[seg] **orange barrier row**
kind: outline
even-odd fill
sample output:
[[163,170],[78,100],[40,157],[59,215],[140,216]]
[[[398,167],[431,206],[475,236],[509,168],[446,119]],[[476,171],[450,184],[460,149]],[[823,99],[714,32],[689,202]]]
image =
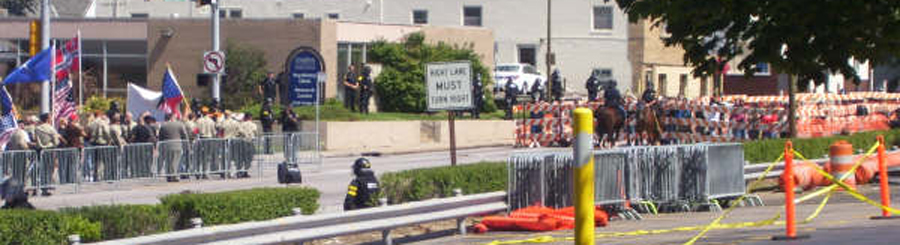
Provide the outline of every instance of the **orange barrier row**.
[[[507,216],[489,216],[482,219],[481,223],[475,225],[475,231],[481,233],[491,231],[547,231],[575,229],[575,218],[574,207],[570,207],[561,209],[555,209],[539,206],[532,206],[513,211]],[[608,225],[608,215],[602,208],[597,207],[594,213],[594,218],[596,226],[601,227]]]
[[[815,163],[810,162],[796,163],[793,164],[793,178],[796,186],[807,190],[815,187],[832,185],[832,183],[819,173],[816,169]],[[856,171],[852,177],[855,184],[865,184],[872,181],[879,168],[877,154],[867,158]],[[886,167],[900,166],[900,152],[886,154]],[[836,178],[840,178],[840,175],[833,174],[837,170],[830,161],[825,163],[823,169],[827,172],[831,173]],[[859,160],[863,156],[853,156],[851,165]],[[779,184],[782,184],[783,179],[779,179]]]

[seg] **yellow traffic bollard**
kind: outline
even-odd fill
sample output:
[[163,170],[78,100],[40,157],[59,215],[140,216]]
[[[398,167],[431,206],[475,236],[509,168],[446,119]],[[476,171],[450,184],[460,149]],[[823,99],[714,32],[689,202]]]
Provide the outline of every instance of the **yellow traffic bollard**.
[[574,151],[575,165],[574,176],[575,198],[574,202],[575,210],[575,245],[592,245],[595,243],[594,238],[595,229],[594,216],[594,169],[593,146],[592,142],[593,138],[593,119],[592,110],[585,108],[576,108],[574,112],[575,125],[574,130],[575,136]]

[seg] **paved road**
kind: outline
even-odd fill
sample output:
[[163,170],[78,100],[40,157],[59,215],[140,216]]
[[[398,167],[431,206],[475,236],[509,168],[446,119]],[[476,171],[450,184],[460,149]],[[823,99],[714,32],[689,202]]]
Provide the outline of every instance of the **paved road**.
[[[281,186],[276,181],[274,168],[266,167],[263,173],[263,177],[255,176],[251,179],[188,181],[176,183],[167,183],[160,180],[143,180],[110,184],[106,183],[95,183],[82,185],[76,194],[72,187],[61,187],[53,197],[32,197],[31,202],[40,209],[56,209],[64,207],[109,204],[149,204],[158,203],[158,198],[168,194],[186,191],[214,192],[261,187]],[[341,210],[346,186],[352,178],[350,165],[358,157],[334,157],[324,159],[323,167],[309,166],[302,166],[304,185],[313,187],[322,191],[320,212],[332,212]],[[449,154],[445,152],[429,152],[423,153],[370,157],[377,174],[408,169],[450,165]],[[512,152],[519,151],[509,147],[491,147],[458,151],[458,162],[464,164],[485,161],[504,161]]]

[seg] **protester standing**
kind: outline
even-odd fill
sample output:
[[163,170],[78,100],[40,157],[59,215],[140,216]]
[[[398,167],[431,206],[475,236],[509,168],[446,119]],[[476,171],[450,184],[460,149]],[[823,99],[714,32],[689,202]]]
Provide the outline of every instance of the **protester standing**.
[[169,182],[178,182],[177,173],[177,168],[180,164],[183,152],[183,144],[182,140],[188,139],[188,135],[183,124],[177,120],[175,116],[171,114],[167,114],[165,117],[166,121],[160,128],[159,133],[159,139],[161,143],[161,159],[166,170],[167,180]]

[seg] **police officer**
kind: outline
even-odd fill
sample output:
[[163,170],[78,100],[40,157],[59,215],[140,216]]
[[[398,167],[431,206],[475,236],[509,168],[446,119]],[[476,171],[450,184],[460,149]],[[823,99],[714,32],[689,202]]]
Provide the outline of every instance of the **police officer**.
[[551,84],[552,92],[551,90],[553,100],[558,101],[560,101],[562,97],[563,93],[562,79],[559,68],[555,68],[551,76]]
[[278,83],[274,72],[268,72],[266,79],[261,82],[258,87],[258,91],[261,96],[262,94],[263,101],[269,100],[269,99],[273,100],[276,98],[277,94]]
[[619,113],[622,118],[625,118],[627,115],[623,105],[623,99],[620,92],[616,89],[617,84],[615,80],[611,80],[608,85],[604,89],[604,102],[607,107],[615,109]]
[[483,105],[484,101],[484,95],[482,77],[481,73],[477,73],[474,80],[472,85],[473,93],[473,100],[474,107],[471,112],[474,118],[480,118],[480,111]]
[[201,107],[202,105],[199,99],[195,98],[192,98],[191,100],[191,104],[190,106],[191,110],[196,118],[200,118],[203,115],[201,111]]
[[543,90],[542,85],[540,80],[536,80],[532,85],[530,89],[532,99],[534,103],[540,102],[543,94]]
[[358,78],[354,64],[348,67],[349,70],[345,76],[345,80],[343,83],[344,87],[345,107],[349,109],[354,111],[356,110],[357,94],[359,87]]
[[107,119],[110,119],[114,117],[115,115],[120,113],[119,105],[117,101],[113,101],[112,103],[111,101],[110,108],[106,111]]
[[355,177],[348,186],[348,191],[344,203],[344,211],[373,207],[375,203],[373,202],[372,198],[377,197],[380,190],[379,183],[374,173],[371,169],[371,164],[367,158],[358,158],[352,166]]
[[643,93],[641,97],[641,102],[639,108],[640,109],[642,109],[647,106],[653,107],[656,103],[657,98],[656,93],[653,87],[652,86],[648,86]]
[[364,114],[369,114],[369,101],[371,97],[373,92],[374,86],[373,82],[371,78],[371,67],[367,66],[363,66],[362,75],[359,80],[359,93],[360,100],[359,107],[359,111]]
[[513,117],[513,107],[517,104],[518,86],[513,82],[513,78],[509,78],[505,86],[505,100],[507,105],[506,108],[506,113],[505,118],[510,121]]
[[267,98],[264,103],[261,110],[260,115],[260,119],[262,124],[263,132],[266,133],[271,133],[273,130],[273,126],[275,121],[274,114],[272,107],[273,100]]
[[591,102],[596,101],[600,82],[597,77],[596,74],[592,74],[585,83],[586,89],[588,92],[588,101]]

